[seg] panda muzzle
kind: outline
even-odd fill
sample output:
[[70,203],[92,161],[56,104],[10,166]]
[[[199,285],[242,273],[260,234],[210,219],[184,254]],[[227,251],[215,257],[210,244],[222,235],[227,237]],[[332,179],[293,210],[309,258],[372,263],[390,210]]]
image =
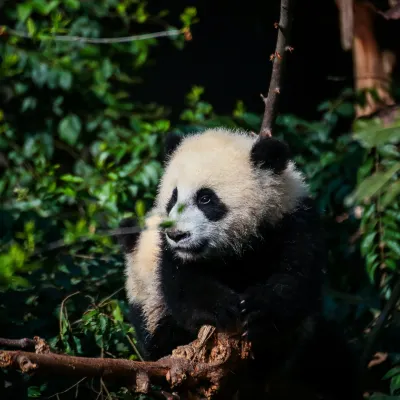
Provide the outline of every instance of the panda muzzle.
[[166,229],[166,234],[169,239],[177,243],[191,236],[189,232],[184,232],[179,230],[173,229],[168,229],[167,231]]

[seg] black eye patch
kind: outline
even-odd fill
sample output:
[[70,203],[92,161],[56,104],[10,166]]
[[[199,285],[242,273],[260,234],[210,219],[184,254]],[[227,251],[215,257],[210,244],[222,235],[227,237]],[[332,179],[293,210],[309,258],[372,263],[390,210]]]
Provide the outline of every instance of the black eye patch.
[[169,213],[176,203],[177,201],[178,195],[178,191],[175,187],[172,193],[171,197],[167,204],[166,209],[167,213]]
[[198,207],[210,221],[219,221],[227,214],[228,210],[227,206],[226,206],[212,189],[206,188],[202,188],[196,193],[195,198],[195,202]]

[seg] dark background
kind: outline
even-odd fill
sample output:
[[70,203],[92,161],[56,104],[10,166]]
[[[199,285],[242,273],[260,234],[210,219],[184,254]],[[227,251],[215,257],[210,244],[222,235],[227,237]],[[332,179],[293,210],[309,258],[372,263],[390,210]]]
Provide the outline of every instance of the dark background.
[[[146,83],[140,90],[140,98],[146,101],[155,101],[172,107],[173,117],[182,109],[185,95],[193,84],[205,87],[204,99],[214,105],[216,113],[231,113],[237,99],[241,99],[251,111],[261,113],[263,109],[260,93],[267,94],[272,64],[268,57],[274,52],[276,43],[276,31],[273,24],[279,20],[279,2],[250,0],[229,2],[212,0],[174,0],[170,7],[171,14],[178,14],[186,6],[197,6],[200,23],[193,26],[193,40],[181,52],[171,51],[169,41],[160,41],[160,47],[157,51],[157,64],[147,68],[143,77]],[[338,10],[334,1],[303,0],[296,3],[291,42],[294,50],[289,59],[280,105],[280,113],[294,113],[305,118],[318,118],[317,106],[324,100],[337,96],[344,88],[353,86],[352,56],[351,51],[346,52],[341,48],[340,39]],[[379,41],[383,47],[395,48],[395,38],[393,26],[397,21],[387,21],[378,16],[376,25]],[[386,4],[378,4],[384,9]]]

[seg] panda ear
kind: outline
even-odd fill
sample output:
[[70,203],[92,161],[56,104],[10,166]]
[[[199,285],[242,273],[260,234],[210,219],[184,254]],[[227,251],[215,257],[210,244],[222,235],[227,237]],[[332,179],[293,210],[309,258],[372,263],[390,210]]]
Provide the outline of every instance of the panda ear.
[[182,141],[183,137],[173,132],[171,132],[166,135],[165,141],[164,158],[165,158],[172,154]]
[[126,254],[132,252],[135,246],[137,241],[140,234],[140,230],[139,228],[138,221],[134,218],[125,218],[120,222],[119,227],[121,229],[128,228],[132,228],[132,232],[136,228],[138,228],[137,231],[130,233],[125,233],[117,236],[117,240],[118,244],[122,247],[123,252]]
[[290,151],[287,144],[277,139],[270,137],[260,137],[254,144],[251,150],[250,158],[253,165],[260,169],[271,169],[274,173],[279,174],[286,169],[290,156]]

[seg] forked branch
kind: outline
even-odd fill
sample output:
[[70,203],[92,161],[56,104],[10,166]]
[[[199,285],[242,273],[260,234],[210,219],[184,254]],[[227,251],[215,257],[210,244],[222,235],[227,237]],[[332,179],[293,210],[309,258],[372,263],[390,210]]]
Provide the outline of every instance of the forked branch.
[[281,3],[279,24],[274,24],[278,29],[278,35],[275,53],[270,56],[273,63],[271,78],[267,97],[261,96],[265,105],[265,109],[260,132],[260,136],[272,136],[275,121],[278,109],[278,101],[283,80],[284,69],[287,55],[294,49],[289,44],[292,21],[293,8],[295,0],[282,0]]

